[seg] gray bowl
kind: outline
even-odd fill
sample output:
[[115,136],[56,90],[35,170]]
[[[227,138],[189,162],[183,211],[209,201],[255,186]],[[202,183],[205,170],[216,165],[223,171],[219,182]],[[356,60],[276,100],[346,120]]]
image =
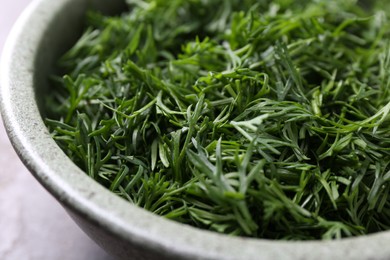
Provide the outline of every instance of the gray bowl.
[[125,259],[293,259],[390,259],[390,232],[384,232],[367,236],[333,241],[309,241],[291,242],[231,237],[198,229],[170,221],[152,214],[131,204],[110,192],[90,178],[69,160],[52,139],[42,120],[43,113],[39,109],[43,101],[42,97],[51,89],[47,77],[52,74],[56,59],[75,41],[81,32],[84,13],[87,8],[95,8],[107,13],[116,13],[124,7],[124,1],[116,0],[36,0],[25,11],[15,26],[6,44],[1,63],[1,106],[4,123],[10,139],[21,160],[36,178],[66,209],[83,230],[103,248],[113,255]]

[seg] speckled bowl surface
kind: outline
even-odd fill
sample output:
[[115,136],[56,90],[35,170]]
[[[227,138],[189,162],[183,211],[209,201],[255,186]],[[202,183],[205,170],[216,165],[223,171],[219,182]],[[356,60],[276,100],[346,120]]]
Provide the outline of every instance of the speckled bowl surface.
[[231,237],[198,229],[170,221],[152,214],[131,204],[110,192],[90,178],[69,160],[52,139],[43,122],[40,109],[44,96],[50,89],[48,78],[54,71],[56,59],[74,42],[81,33],[84,14],[87,8],[95,8],[107,13],[119,12],[124,6],[124,1],[116,0],[36,0],[25,11],[13,29],[2,55],[0,76],[1,92],[1,111],[6,129],[15,149],[26,166],[41,184],[66,208],[69,213],[87,234],[112,255],[125,259],[302,259],[390,259],[390,232],[384,232],[368,236],[334,241],[311,241],[291,242]]

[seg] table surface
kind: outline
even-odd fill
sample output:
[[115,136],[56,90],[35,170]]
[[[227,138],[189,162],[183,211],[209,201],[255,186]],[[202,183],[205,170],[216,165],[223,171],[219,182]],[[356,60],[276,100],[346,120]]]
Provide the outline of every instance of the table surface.
[[[0,260],[35,260],[68,259],[73,260],[86,259],[107,260],[111,258],[81,231],[77,225],[73,222],[64,210],[51,196],[31,175],[18,158],[9,142],[2,123],[0,121],[0,165],[4,165],[0,169]],[[16,19],[31,0],[2,0],[0,11],[0,50],[2,50],[6,37]]]

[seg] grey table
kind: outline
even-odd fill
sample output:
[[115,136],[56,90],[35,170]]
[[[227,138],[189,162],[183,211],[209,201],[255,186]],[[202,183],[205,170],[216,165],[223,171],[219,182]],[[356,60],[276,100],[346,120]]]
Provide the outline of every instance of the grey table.
[[[69,217],[57,202],[39,184],[30,174],[19,160],[7,138],[2,122],[0,122],[0,243],[0,260],[36,260],[69,259],[73,260],[90,259],[97,260],[110,259],[110,257],[83,233]],[[1,0],[0,13],[0,50],[2,50],[6,37],[18,16],[31,0]]]

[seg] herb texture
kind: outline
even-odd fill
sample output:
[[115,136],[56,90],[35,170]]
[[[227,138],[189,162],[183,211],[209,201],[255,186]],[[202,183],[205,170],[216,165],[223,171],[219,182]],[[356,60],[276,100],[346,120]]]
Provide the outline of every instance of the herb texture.
[[88,13],[88,28],[76,44],[59,60],[66,76],[56,77],[57,85],[47,104],[48,124],[54,138],[71,159],[91,177],[125,199],[156,214],[198,227],[228,234],[273,239],[332,239],[366,234],[389,229],[390,225],[390,55],[389,40],[390,24],[385,12],[384,1],[374,1],[369,5],[351,0],[280,0],[276,1],[262,0],[129,0],[129,11],[117,17],[106,17],[97,13]]

